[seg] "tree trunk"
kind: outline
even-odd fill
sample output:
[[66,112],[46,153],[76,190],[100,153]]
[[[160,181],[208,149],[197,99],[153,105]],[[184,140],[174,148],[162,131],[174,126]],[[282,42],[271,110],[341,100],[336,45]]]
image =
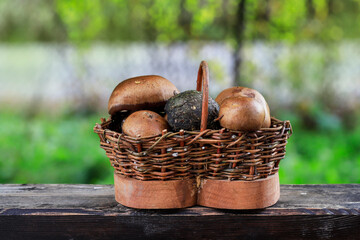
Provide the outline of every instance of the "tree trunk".
[[313,0],[307,0],[306,3],[307,10],[307,14],[309,19],[313,19],[315,14],[315,9],[313,4]]
[[270,5],[269,0],[265,0],[265,4],[264,8],[265,8],[263,20],[268,22],[270,19]]
[[222,9],[223,13],[221,17],[222,27],[223,25],[225,29],[224,36],[226,37],[229,35],[227,34],[232,34],[231,23],[231,14],[230,16],[228,9],[229,11],[229,0],[223,0],[222,3]]
[[232,86],[237,86],[241,85],[240,74],[241,65],[242,61],[241,56],[241,50],[243,43],[244,34],[245,26],[245,14],[246,0],[240,0],[240,1],[237,8],[236,21],[234,27],[234,35],[236,42],[233,59],[234,57],[234,67],[233,71],[234,75]]
[[193,17],[191,13],[186,10],[185,5],[186,0],[181,0],[180,3],[180,13],[178,19],[178,23],[183,30],[184,31],[183,40],[187,40],[191,38],[191,25],[192,19]]
[[334,12],[334,1],[332,0],[327,0],[328,15],[332,15]]

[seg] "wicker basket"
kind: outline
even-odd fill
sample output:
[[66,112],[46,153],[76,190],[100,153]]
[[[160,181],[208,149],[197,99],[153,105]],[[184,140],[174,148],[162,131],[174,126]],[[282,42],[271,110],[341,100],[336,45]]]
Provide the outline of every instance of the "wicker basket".
[[[254,132],[244,132],[225,129],[215,130],[206,128],[207,119],[208,89],[209,77],[207,64],[203,61],[200,65],[197,82],[198,92],[203,86],[203,98],[201,131],[189,131],[169,132],[163,131],[162,135],[145,138],[135,138],[109,129],[112,119],[102,119],[102,124],[95,124],[94,131],[100,136],[100,145],[106,152],[115,171],[115,183],[122,184],[122,189],[128,189],[124,184],[132,183],[136,189],[157,185],[151,192],[159,194],[158,187],[172,181],[186,183],[182,188],[171,192],[164,192],[164,194],[179,194],[184,198],[191,196],[192,200],[185,204],[179,203],[179,199],[174,199],[170,196],[164,195],[170,202],[153,202],[154,196],[149,195],[147,200],[143,199],[137,195],[137,201],[134,197],[134,193],[121,193],[121,199],[117,198],[120,203],[130,202],[126,206],[142,208],[174,208],[191,206],[195,203],[213,207],[235,209],[249,209],[266,207],[275,203],[279,197],[279,182],[277,174],[280,160],[284,158],[287,141],[292,132],[290,121],[282,121],[272,118],[270,128],[263,128]],[[233,192],[231,196],[226,196],[227,201],[223,201],[227,192]],[[193,196],[193,192],[198,192],[198,199]],[[272,196],[267,196],[268,192],[273,192]],[[138,201],[142,204],[130,204]],[[218,186],[222,188],[213,192]],[[251,198],[255,195],[258,201]],[[243,186],[245,191],[239,191]],[[223,181],[226,185],[220,185]],[[249,201],[254,203],[249,205]],[[265,187],[262,191],[258,190]],[[250,199],[245,196],[249,195]]]

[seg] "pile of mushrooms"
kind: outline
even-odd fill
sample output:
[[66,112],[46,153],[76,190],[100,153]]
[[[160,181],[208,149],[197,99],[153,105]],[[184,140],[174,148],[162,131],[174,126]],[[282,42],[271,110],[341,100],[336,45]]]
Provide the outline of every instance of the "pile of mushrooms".
[[123,133],[133,137],[147,137],[161,134],[164,129],[169,129],[167,122],[160,114],[163,114],[163,110],[167,100],[178,93],[179,93],[178,89],[168,80],[160,76],[153,75],[135,77],[125,80],[117,85],[110,96],[108,104],[108,111],[114,121],[118,121]]
[[[179,126],[174,125],[178,121],[172,121],[170,127],[165,115],[164,108],[169,99],[175,98],[179,91],[168,79],[155,75],[148,75],[131,78],[123,81],[116,86],[109,99],[108,106],[108,111],[114,124],[113,130],[120,131],[132,137],[147,137],[160,135],[164,129],[170,130],[173,129],[178,130]],[[263,96],[256,90],[244,87],[234,87],[222,91],[216,98],[214,102],[220,106],[217,119],[222,127],[233,130],[248,131],[254,131],[263,128],[267,128],[271,126],[270,111],[269,107]],[[187,110],[190,111],[199,111],[194,107]]]

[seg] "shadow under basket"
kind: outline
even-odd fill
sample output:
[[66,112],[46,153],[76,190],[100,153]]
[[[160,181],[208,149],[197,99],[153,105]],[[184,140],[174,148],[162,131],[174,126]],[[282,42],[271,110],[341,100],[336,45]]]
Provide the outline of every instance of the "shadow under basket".
[[129,207],[144,209],[158,209],[181,208],[197,205],[226,209],[256,209],[268,207],[276,203],[280,195],[280,191],[278,171],[280,160],[284,158],[287,141],[292,132],[290,121],[281,121],[275,118],[271,118],[271,127],[252,132],[244,132],[225,129],[207,129],[208,77],[208,68],[206,62],[202,62],[199,69],[196,89],[203,92],[203,101],[200,131],[190,131],[168,132],[164,130],[162,135],[143,138],[134,138],[112,129],[113,120],[101,119],[102,123],[95,125],[94,131],[100,137],[100,147],[104,149],[114,169],[115,197],[117,202]]

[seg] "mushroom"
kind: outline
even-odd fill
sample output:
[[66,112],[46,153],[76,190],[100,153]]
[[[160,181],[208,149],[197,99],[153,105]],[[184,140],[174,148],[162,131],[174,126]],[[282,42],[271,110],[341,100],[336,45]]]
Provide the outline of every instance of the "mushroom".
[[122,132],[130,136],[135,137],[148,137],[153,136],[160,135],[164,129],[169,129],[169,126],[166,120],[158,114],[152,111],[147,110],[138,111],[134,112],[127,117],[124,122],[122,126]]
[[256,99],[251,97],[230,97],[223,100],[220,109],[219,113],[220,119],[220,125],[225,128],[233,130],[250,131],[255,131],[261,128],[264,122],[265,116],[265,110],[262,103]]
[[133,111],[140,110],[158,110],[162,111],[168,99],[175,95],[179,92],[177,88],[168,80],[160,76],[154,75],[149,75],[145,76],[140,76],[128,79],[123,81],[116,86],[111,95],[109,99],[108,106],[108,111],[110,115],[114,115],[119,112],[125,110]]
[[223,90],[216,98],[215,101],[221,106],[224,101],[228,98],[235,97],[254,98],[260,102],[263,106],[265,110],[265,117],[264,121],[261,126],[262,128],[266,128],[270,127],[271,123],[270,109],[265,99],[262,95],[261,93],[254,89],[243,87],[234,87]]
[[[200,130],[202,117],[202,92],[194,90],[189,90],[184,92],[180,93],[173,97],[169,99],[165,106],[166,117],[168,122],[170,126],[174,131],[187,130],[189,131]],[[218,122],[213,121],[218,117],[219,107],[216,101],[215,102],[210,96],[208,99],[208,116],[207,127],[210,129],[218,129]]]

